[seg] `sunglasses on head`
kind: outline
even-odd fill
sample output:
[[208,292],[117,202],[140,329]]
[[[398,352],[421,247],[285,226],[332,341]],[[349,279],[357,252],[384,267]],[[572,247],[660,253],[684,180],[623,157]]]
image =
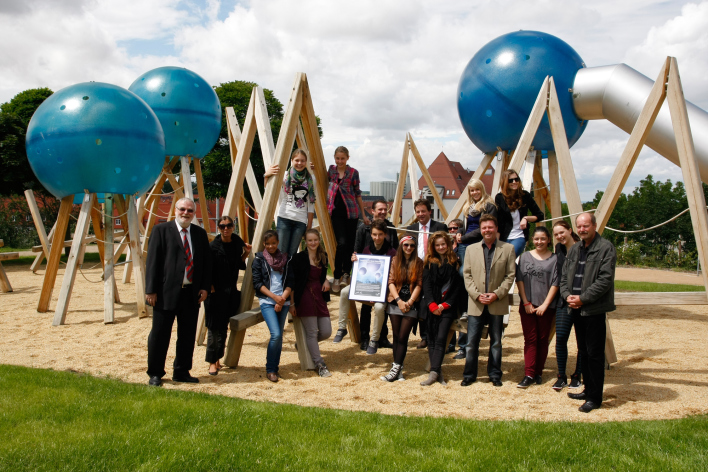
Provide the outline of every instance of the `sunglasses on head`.
[[177,208],[177,210],[181,212],[192,213],[194,212],[194,209],[188,208]]
[[518,177],[514,178],[512,178],[508,179],[508,183],[520,182],[520,178]]
[[223,230],[224,229],[232,228],[234,227],[233,223],[228,223],[226,224],[220,224],[219,223],[218,228]]

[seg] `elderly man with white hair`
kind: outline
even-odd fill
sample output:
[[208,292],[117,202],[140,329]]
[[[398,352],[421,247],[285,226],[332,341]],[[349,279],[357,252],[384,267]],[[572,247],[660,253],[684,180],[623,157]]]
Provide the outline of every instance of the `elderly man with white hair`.
[[176,355],[174,360],[172,380],[176,382],[199,383],[198,379],[190,375],[196,334],[199,307],[200,303],[206,299],[211,286],[212,262],[208,236],[205,230],[191,222],[195,217],[196,206],[193,200],[184,197],[175,203],[175,221],[169,221],[155,226],[149,240],[146,268],[146,302],[154,307],[152,329],[148,338],[148,364],[149,386],[160,386],[165,372],[165,363],[175,317],[177,321]]

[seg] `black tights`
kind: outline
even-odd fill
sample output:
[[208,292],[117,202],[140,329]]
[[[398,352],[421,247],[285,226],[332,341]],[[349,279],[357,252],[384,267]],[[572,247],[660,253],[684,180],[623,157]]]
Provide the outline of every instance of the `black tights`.
[[430,311],[428,314],[428,344],[429,356],[431,367],[431,372],[434,371],[440,374],[442,361],[448,345],[447,339],[450,328],[453,322],[453,318],[433,315]]
[[393,314],[389,315],[391,321],[393,336],[393,355],[394,363],[402,365],[406,357],[408,340],[416,318],[412,317]]

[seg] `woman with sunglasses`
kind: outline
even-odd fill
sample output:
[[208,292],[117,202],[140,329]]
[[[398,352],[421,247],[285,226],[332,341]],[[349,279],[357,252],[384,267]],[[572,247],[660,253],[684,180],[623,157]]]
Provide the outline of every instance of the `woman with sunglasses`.
[[393,364],[390,372],[380,379],[390,382],[397,380],[404,380],[402,370],[407,351],[408,339],[413,326],[418,319],[418,302],[422,296],[423,262],[417,255],[415,238],[405,235],[401,240],[395,255],[391,262],[389,277],[389,290],[387,311],[391,320],[393,335]]
[[245,243],[238,235],[234,234],[234,221],[228,216],[222,216],[218,224],[219,234],[210,244],[212,260],[212,283],[211,292],[205,303],[205,322],[208,332],[206,355],[205,361],[209,363],[209,375],[217,375],[221,366],[219,360],[223,357],[229,319],[238,313],[241,298],[237,283],[240,269],[246,269],[245,261],[251,251],[251,245]]
[[512,169],[508,169],[501,174],[501,191],[495,196],[495,202],[498,209],[499,235],[501,240],[513,245],[517,258],[524,250],[529,234],[529,224],[538,221],[542,221],[545,217],[530,193],[524,190],[517,172]]

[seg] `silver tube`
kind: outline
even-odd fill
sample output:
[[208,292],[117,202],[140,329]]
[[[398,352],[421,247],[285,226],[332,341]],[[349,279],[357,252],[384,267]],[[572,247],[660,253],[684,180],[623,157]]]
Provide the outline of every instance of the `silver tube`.
[[[655,82],[624,63],[616,65],[579,69],[573,87],[573,106],[578,117],[587,120],[606,119],[626,132],[631,134],[633,128]],[[646,142],[648,146],[678,166],[679,161],[668,104],[664,102]],[[708,113],[700,108],[687,101],[687,109],[694,142],[694,146],[702,181],[708,183]]]

